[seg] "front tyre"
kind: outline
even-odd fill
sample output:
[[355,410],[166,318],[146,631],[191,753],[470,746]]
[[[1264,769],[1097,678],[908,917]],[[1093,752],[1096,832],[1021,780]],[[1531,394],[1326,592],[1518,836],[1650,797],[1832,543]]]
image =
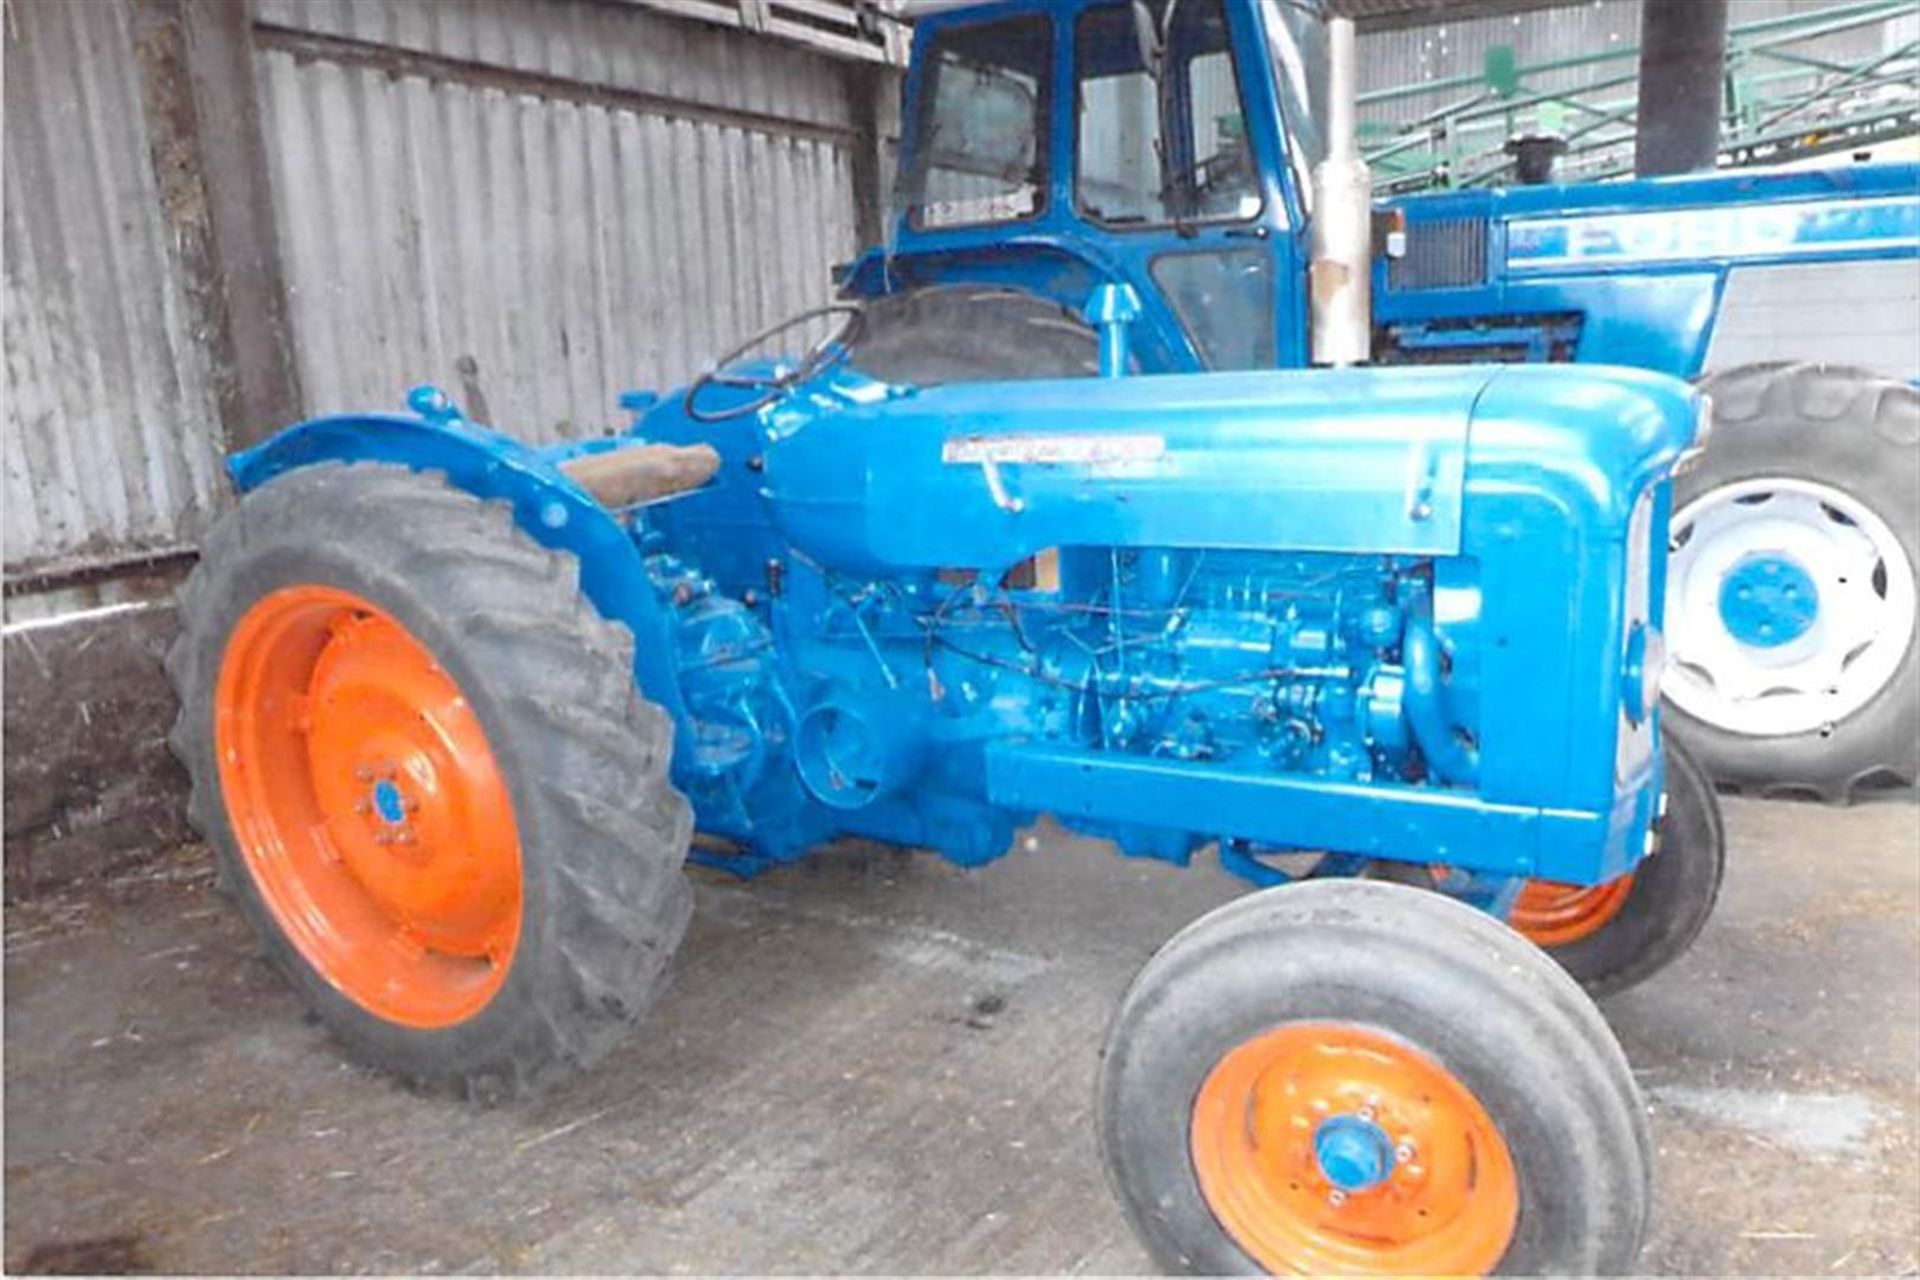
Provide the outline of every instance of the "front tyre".
[[1667,613],[1670,664],[1663,682],[1669,730],[1691,746],[1711,778],[1764,791],[1804,791],[1843,803],[1861,786],[1912,784],[1920,774],[1920,643],[1915,640],[1920,597],[1920,390],[1858,370],[1791,363],[1735,370],[1705,384],[1714,401],[1715,432],[1701,466],[1676,478]]
[[167,661],[182,703],[172,743],[191,774],[190,818],[213,846],[223,880],[272,961],[355,1056],[420,1085],[452,1088],[484,1100],[525,1092],[602,1055],[651,1002],[687,923],[691,899],[681,868],[691,828],[688,806],[667,781],[671,722],[634,689],[631,633],[601,617],[578,591],[578,562],[526,538],[506,509],[398,467],[324,465],[293,472],[250,493],[212,530],[180,599],[182,630]]
[[1661,821],[1657,850],[1632,873],[1599,885],[1581,886],[1534,879],[1523,888],[1509,916],[1511,927],[1545,950],[1595,997],[1614,993],[1644,982],[1691,948],[1717,903],[1725,866],[1725,836],[1717,798],[1699,763],[1670,737],[1664,744],[1667,758],[1667,810]]
[[1642,1104],[1621,1050],[1590,1000],[1543,954],[1494,919],[1431,892],[1379,881],[1327,880],[1259,892],[1217,909],[1175,937],[1142,970],[1116,1012],[1105,1045],[1096,1098],[1100,1141],[1109,1179],[1141,1240],[1163,1269],[1197,1273],[1602,1273],[1632,1268],[1649,1220],[1651,1154]]

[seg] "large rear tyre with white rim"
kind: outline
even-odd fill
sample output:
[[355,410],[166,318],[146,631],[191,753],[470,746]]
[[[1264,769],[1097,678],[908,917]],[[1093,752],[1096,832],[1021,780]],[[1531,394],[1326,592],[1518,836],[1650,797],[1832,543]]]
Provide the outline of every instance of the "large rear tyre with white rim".
[[1920,595],[1920,390],[1858,370],[1807,364],[1760,365],[1717,376],[1704,386],[1714,400],[1715,432],[1701,466],[1676,480],[1668,590],[1667,730],[1687,743],[1713,779],[1768,793],[1809,793],[1843,803],[1864,787],[1911,785],[1920,774],[1920,644],[1915,637]]

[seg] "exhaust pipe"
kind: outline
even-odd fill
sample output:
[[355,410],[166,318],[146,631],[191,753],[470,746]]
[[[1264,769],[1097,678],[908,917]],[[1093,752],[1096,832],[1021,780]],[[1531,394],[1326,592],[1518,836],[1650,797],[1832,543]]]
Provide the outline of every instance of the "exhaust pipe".
[[1372,187],[1370,171],[1358,152],[1356,116],[1357,81],[1354,24],[1350,18],[1333,17],[1329,22],[1330,45],[1328,139],[1327,156],[1313,173],[1312,258],[1310,273],[1311,356],[1316,365],[1341,366],[1367,362],[1371,348]]

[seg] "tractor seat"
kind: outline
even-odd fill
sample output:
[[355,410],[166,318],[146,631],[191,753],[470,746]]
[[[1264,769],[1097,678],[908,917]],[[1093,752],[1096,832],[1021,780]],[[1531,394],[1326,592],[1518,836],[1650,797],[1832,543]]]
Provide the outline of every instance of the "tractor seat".
[[721,462],[717,452],[710,444],[679,445],[637,443],[608,451],[575,456],[560,463],[560,469],[607,508],[615,510],[647,503],[699,488],[715,475]]

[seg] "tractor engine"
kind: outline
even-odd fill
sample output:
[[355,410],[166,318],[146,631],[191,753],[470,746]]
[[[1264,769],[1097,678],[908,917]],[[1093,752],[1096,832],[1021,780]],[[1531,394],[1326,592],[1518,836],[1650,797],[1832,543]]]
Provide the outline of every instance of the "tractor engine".
[[[1065,718],[1047,725],[1050,733],[1103,750],[1186,761],[1234,761],[1257,767],[1361,781],[1416,773],[1405,711],[1404,637],[1410,611],[1430,638],[1431,565],[1423,562],[1159,548],[1130,548],[1069,558],[1059,596],[974,584],[963,587],[921,624],[936,652],[930,668],[938,697],[954,689],[964,701],[1020,682],[1054,691]],[[1415,654],[1436,652],[1430,640],[1413,644]]]
[[[1434,565],[1427,559],[1167,548],[1049,550],[997,575],[953,568],[894,578],[848,578],[800,560],[775,572],[777,594],[748,591],[737,599],[669,553],[651,558],[656,584],[677,602],[684,688],[696,727],[695,766],[706,782],[701,812],[728,811],[746,821],[769,803],[790,816],[811,801],[855,829],[894,828],[902,800],[939,790],[966,795],[985,746],[1013,732],[1102,752],[1300,774],[1348,782],[1472,781],[1474,719],[1469,681],[1446,678],[1453,662],[1434,630]],[[1005,847],[972,847],[998,823],[967,837],[966,861],[995,856]],[[1180,857],[1181,842],[1128,830],[1130,849],[1146,839]],[[785,635],[801,670],[774,660],[776,633]],[[777,797],[780,778],[797,780],[804,796]]]
[[[1532,872],[1550,827],[1583,826],[1583,839],[1551,838],[1581,875],[1632,862],[1658,788],[1652,721],[1660,651],[1654,510],[1695,423],[1689,394],[1640,375],[1556,376],[1545,413],[1526,372],[1267,373],[921,388],[890,386],[841,367],[767,411],[715,423],[689,420],[676,400],[645,413],[636,434],[668,443],[708,442],[720,453],[719,482],[649,511],[637,527],[656,593],[671,607],[684,720],[676,774],[709,831],[737,842],[729,866],[787,859],[838,833],[934,847],[963,864],[996,858],[1040,811],[1139,852],[1180,861],[1216,838],[1238,850],[1337,847],[1417,861],[1436,852],[1503,872]],[[1330,799],[1365,793],[1385,817],[1363,834],[1341,829]],[[1596,692],[1578,706],[1528,698],[1533,682]],[[1474,845],[1494,816],[1522,836]]]

